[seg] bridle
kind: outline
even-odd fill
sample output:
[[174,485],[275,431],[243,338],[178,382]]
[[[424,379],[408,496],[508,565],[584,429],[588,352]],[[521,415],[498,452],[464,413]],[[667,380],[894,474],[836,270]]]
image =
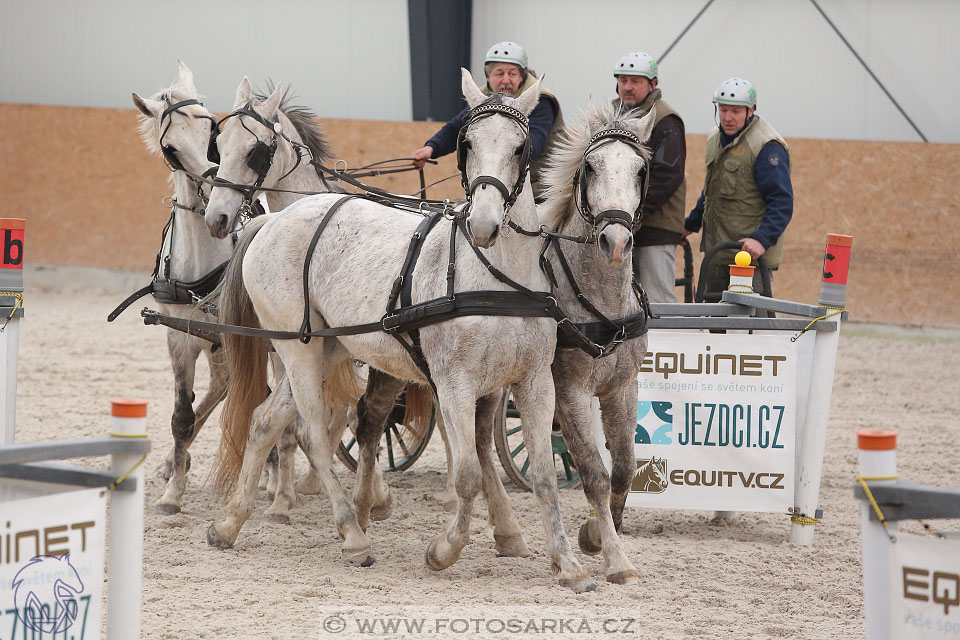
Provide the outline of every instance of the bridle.
[[[220,134],[220,125],[229,118],[238,117],[241,124],[257,141],[247,160],[246,166],[257,173],[257,178],[253,185],[241,185],[219,177],[214,178],[215,185],[229,188],[241,192],[243,200],[239,210],[240,217],[252,217],[265,213],[262,207],[255,197],[256,193],[262,186],[270,169],[279,146],[279,139],[283,138],[289,142],[297,157],[295,165],[276,181],[280,182],[299,167],[304,155],[311,156],[308,148],[292,140],[283,132],[279,117],[276,113],[272,121],[267,120],[252,109],[252,99],[243,106],[221,119],[217,124],[217,134]],[[255,120],[274,133],[269,145],[263,141],[243,121],[242,116],[247,116]],[[219,152],[217,156],[219,162]]]
[[[642,207],[646,195],[648,180],[648,165],[643,156],[643,145],[637,136],[629,130],[616,126],[601,130],[592,136],[583,154],[580,166],[575,174],[573,186],[578,212],[595,231],[593,235],[599,234],[599,225],[604,222],[619,224],[633,231],[639,226],[642,216]],[[615,141],[623,142],[634,149],[643,162],[643,168],[640,173],[641,185],[641,196],[639,204],[633,214],[617,209],[606,210],[594,215],[591,209],[587,194],[586,173],[588,168],[587,157],[594,151]]]
[[[457,165],[461,175],[461,181],[468,202],[467,210],[472,202],[473,195],[478,186],[491,184],[503,195],[505,214],[514,205],[523,188],[529,168],[531,145],[529,134],[529,121],[521,111],[502,103],[502,94],[496,94],[467,113],[464,124],[458,133],[457,146]],[[466,173],[467,155],[471,147],[466,137],[469,127],[476,122],[495,115],[502,115],[513,121],[520,129],[525,139],[519,152],[519,175],[512,189],[508,189],[501,180],[494,176],[479,175],[470,182]]]
[[[168,95],[163,98],[167,106],[161,114],[159,127],[163,127],[164,120],[168,120],[166,126],[162,129],[159,139],[160,148],[165,161],[172,172],[181,171],[197,187],[197,199],[203,203],[203,208],[192,207],[181,204],[174,198],[170,198],[172,207],[191,211],[200,215],[204,215],[204,210],[208,202],[208,198],[203,191],[203,180],[198,180],[193,173],[187,170],[176,155],[176,149],[164,144],[164,138],[172,123],[172,114],[187,106],[196,105],[203,106],[202,102],[196,99],[188,99],[173,103]],[[219,164],[219,155],[216,143],[216,139],[219,132],[219,125],[212,115],[199,116],[208,119],[214,124],[209,139],[207,153],[207,160]],[[200,176],[205,179],[216,175],[218,167],[214,165]]]

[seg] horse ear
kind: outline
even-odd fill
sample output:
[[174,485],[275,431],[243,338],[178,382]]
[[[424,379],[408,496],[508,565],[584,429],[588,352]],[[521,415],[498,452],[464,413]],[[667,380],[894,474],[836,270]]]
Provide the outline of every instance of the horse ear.
[[278,81],[271,95],[262,103],[261,114],[263,117],[268,119],[273,117],[278,109],[283,95],[282,86],[282,82]]
[[465,68],[461,68],[462,80],[462,91],[464,96],[467,101],[468,105],[471,109],[475,107],[485,100],[486,96],[482,92],[475,82],[469,71]]
[[651,134],[656,118],[656,105],[654,105],[647,114],[636,123],[634,130],[640,140],[644,142],[648,140]]
[[540,90],[542,79],[538,78],[536,82],[528,89],[523,92],[516,100],[513,106],[518,109],[526,115],[530,114],[536,106],[539,100],[540,94]]
[[140,97],[135,91],[132,95],[133,103],[142,114],[148,117],[155,117],[162,111],[163,105],[161,102]]
[[182,89],[193,95],[198,94],[194,85],[193,75],[192,71],[178,58],[178,81]]
[[252,91],[251,84],[248,78],[244,76],[236,91],[234,105],[234,109],[237,109],[245,105],[250,99],[252,95]]

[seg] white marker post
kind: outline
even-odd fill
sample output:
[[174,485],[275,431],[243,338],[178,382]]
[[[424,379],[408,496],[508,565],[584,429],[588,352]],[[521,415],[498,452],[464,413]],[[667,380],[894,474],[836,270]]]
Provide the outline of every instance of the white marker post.
[[14,218],[0,218],[0,308],[3,316],[0,320],[0,324],[3,328],[0,334],[0,421],[0,445],[14,443],[15,433],[20,318],[22,315],[23,269],[25,220]]
[[847,235],[827,234],[822,281],[818,304],[824,308],[824,316],[836,317],[837,331],[815,331],[810,384],[803,424],[798,426],[799,462],[795,487],[795,502],[790,539],[793,544],[812,545],[817,514],[827,428],[840,332],[841,312],[846,302],[846,286],[849,261],[853,238]]
[[[871,519],[870,514],[873,508],[868,500],[861,500],[862,556],[866,626],[866,640],[885,640],[890,637],[889,618],[889,586],[890,542],[888,535],[898,532],[898,523],[893,521],[885,528],[882,523]],[[864,478],[890,478],[897,475],[896,450],[896,431],[863,429],[857,431],[860,476]],[[896,479],[868,481],[872,484],[894,484]]]
[[[752,259],[747,251],[739,251],[735,257],[735,264],[729,265],[729,281],[728,290],[732,292],[754,294],[753,283],[754,272],[756,268],[750,264]],[[738,512],[734,511],[714,511],[714,520],[731,522],[736,520]],[[730,334],[738,333],[748,334],[748,330],[728,330]]]
[[[140,637],[141,619],[144,503],[144,473],[142,463],[144,456],[137,454],[117,454],[112,456],[111,470],[118,478],[124,476],[135,479],[136,486],[134,491],[112,491],[110,498],[110,528],[108,565],[107,640],[118,640]],[[118,438],[129,438],[146,437],[147,401],[123,399],[112,401],[112,429],[109,435]]]

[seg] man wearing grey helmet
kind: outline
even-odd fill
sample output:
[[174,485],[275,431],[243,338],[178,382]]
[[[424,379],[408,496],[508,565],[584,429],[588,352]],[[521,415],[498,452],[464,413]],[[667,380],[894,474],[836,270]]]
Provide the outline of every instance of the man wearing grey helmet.
[[[487,81],[482,91],[488,95],[499,93],[515,98],[531,87],[539,79],[534,70],[528,68],[528,57],[523,47],[513,42],[499,42],[490,47],[486,55],[484,69]],[[563,127],[563,121],[559,103],[554,95],[540,83],[540,101],[529,115],[529,134],[531,143],[530,166],[530,176],[535,197],[539,198],[541,191],[539,187],[539,174],[547,151]],[[427,159],[441,157],[456,150],[457,138],[468,110],[464,109],[448,122],[419,149],[411,154],[416,168],[422,168]]]
[[[776,270],[782,261],[783,234],[793,215],[793,197],[788,146],[781,135],[768,123],[755,113],[757,102],[756,92],[751,83],[735,76],[725,81],[715,90],[713,98],[718,127],[706,142],[706,172],[703,190],[696,205],[685,221],[686,235],[702,229],[701,252],[721,242],[738,240],[755,261],[764,254],[769,270]],[[729,282],[728,265],[732,263],[737,250],[726,250],[716,255],[707,274],[706,291],[713,293],[725,291]],[[754,290],[759,291],[759,273],[754,276]]]
[[617,82],[617,98],[612,103],[623,111],[637,109],[644,115],[656,107],[655,122],[650,137],[646,142],[652,154],[647,191],[642,209],[642,225],[634,234],[633,267],[636,280],[641,284],[651,302],[676,302],[675,289],[675,247],[683,239],[685,204],[685,128],[681,117],[662,97],[658,82],[658,69],[656,61],[647,53],[633,52],[625,55],[617,61],[614,72]]

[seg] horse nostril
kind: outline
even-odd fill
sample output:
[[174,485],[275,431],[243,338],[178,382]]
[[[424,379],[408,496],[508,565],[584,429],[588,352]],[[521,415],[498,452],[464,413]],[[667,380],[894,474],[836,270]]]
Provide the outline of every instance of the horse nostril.
[[493,229],[493,231],[490,236],[490,241],[491,245],[496,240],[498,236],[500,231],[500,227],[498,226]]
[[218,219],[217,225],[217,229],[220,231],[225,232],[227,227],[228,221],[228,217],[223,213]]
[[633,238],[632,233],[627,239],[624,245],[623,253],[625,254],[631,252],[633,243]]
[[606,236],[606,234],[601,234],[598,243],[600,250],[606,253],[610,253],[612,248],[611,247],[609,239]]

